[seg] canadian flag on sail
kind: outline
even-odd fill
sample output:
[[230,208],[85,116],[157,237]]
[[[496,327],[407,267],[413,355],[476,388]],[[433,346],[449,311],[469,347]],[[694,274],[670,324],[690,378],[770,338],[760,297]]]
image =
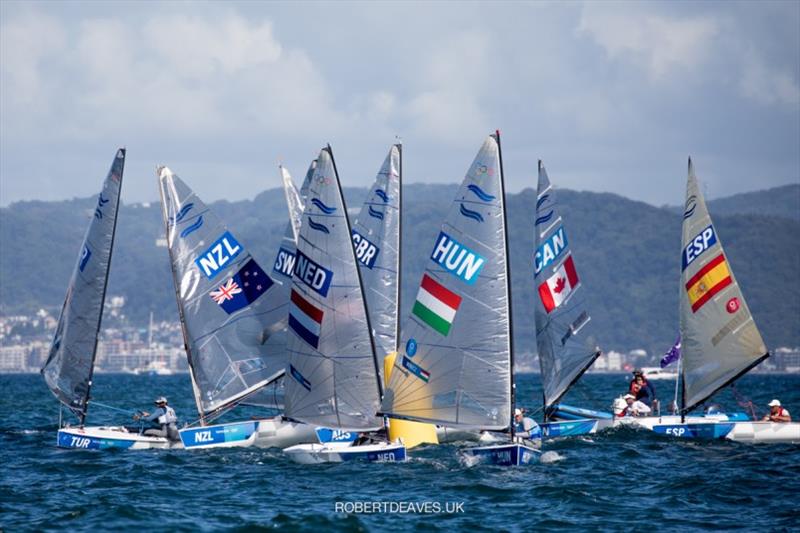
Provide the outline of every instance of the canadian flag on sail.
[[571,254],[555,272],[555,273],[538,287],[538,291],[545,310],[549,313],[562,304],[578,286],[580,282],[574,266]]

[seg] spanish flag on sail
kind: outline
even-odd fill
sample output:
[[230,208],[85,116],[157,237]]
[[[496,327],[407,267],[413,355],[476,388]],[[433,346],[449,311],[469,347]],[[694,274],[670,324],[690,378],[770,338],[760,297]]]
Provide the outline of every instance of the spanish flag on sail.
[[723,289],[731,284],[732,280],[724,254],[720,253],[691,277],[685,285],[693,313],[700,309],[704,304]]

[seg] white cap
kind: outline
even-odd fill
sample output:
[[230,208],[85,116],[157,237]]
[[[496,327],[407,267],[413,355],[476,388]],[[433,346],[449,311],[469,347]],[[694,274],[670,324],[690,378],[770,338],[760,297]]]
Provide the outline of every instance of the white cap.
[[622,398],[626,399],[630,398],[635,400],[637,398],[633,395],[631,394],[627,394]]
[[518,408],[516,410],[515,408],[514,415],[517,416],[521,416],[522,414],[522,410]]
[[770,402],[769,402],[768,406],[772,407],[776,406],[780,407],[781,405],[780,401],[778,399],[774,399]]

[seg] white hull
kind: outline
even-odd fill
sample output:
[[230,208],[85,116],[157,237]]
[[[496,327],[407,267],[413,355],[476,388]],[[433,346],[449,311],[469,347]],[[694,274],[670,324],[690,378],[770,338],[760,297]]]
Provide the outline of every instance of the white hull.
[[182,448],[182,444],[162,437],[152,437],[130,432],[124,427],[108,426],[104,427],[63,428],[58,431],[57,446],[64,448],[87,449],[103,449],[116,448],[136,450],[155,449]]
[[752,422],[736,422],[731,432],[725,437],[731,440],[742,442],[763,443],[800,443],[800,422],[782,423],[754,421]]
[[294,461],[300,464],[336,463],[357,460],[376,462],[406,462],[406,450],[404,444],[384,443],[352,446],[348,443],[334,443],[318,444],[312,443],[310,444],[301,444],[287,448],[283,451]]
[[752,421],[730,420],[725,415],[697,416],[689,416],[682,423],[681,416],[672,416],[658,417],[627,417],[615,420],[614,425],[631,425],[641,427],[664,435],[682,438],[709,439],[727,439],[739,442],[760,443],[800,443],[800,422],[782,423],[759,421]]
[[269,419],[263,419],[258,421],[257,432],[254,445],[263,448],[280,448],[282,449],[299,444],[306,443],[312,443],[317,441],[316,431],[317,427],[308,424],[286,420],[279,416]]

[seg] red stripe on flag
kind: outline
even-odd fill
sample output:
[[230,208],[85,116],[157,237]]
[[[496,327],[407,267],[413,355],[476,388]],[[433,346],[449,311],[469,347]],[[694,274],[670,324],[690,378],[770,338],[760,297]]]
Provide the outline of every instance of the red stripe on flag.
[[317,323],[321,323],[323,316],[323,311],[315,307],[303,298],[299,293],[292,289],[291,294],[291,301],[307,315]]
[[550,289],[546,281],[540,285],[539,284],[538,290],[542,303],[547,313],[549,313],[555,308],[555,304],[551,294]]
[[574,265],[572,256],[570,255],[565,261],[564,266],[568,281],[571,289],[574,289],[577,285],[579,281],[577,273]]
[[731,284],[733,279],[729,276],[720,281],[709,290],[700,298],[692,305],[692,311],[695,312],[705,304],[706,302],[723,289]]
[[721,263],[726,261],[725,260],[724,254],[720,253],[720,254],[703,267],[693,276],[687,282],[685,286],[688,291],[693,285],[694,285],[706,274],[715,267]]
[[424,289],[450,308],[454,309],[458,308],[462,300],[460,296],[444,287],[426,274],[424,274],[421,285]]

